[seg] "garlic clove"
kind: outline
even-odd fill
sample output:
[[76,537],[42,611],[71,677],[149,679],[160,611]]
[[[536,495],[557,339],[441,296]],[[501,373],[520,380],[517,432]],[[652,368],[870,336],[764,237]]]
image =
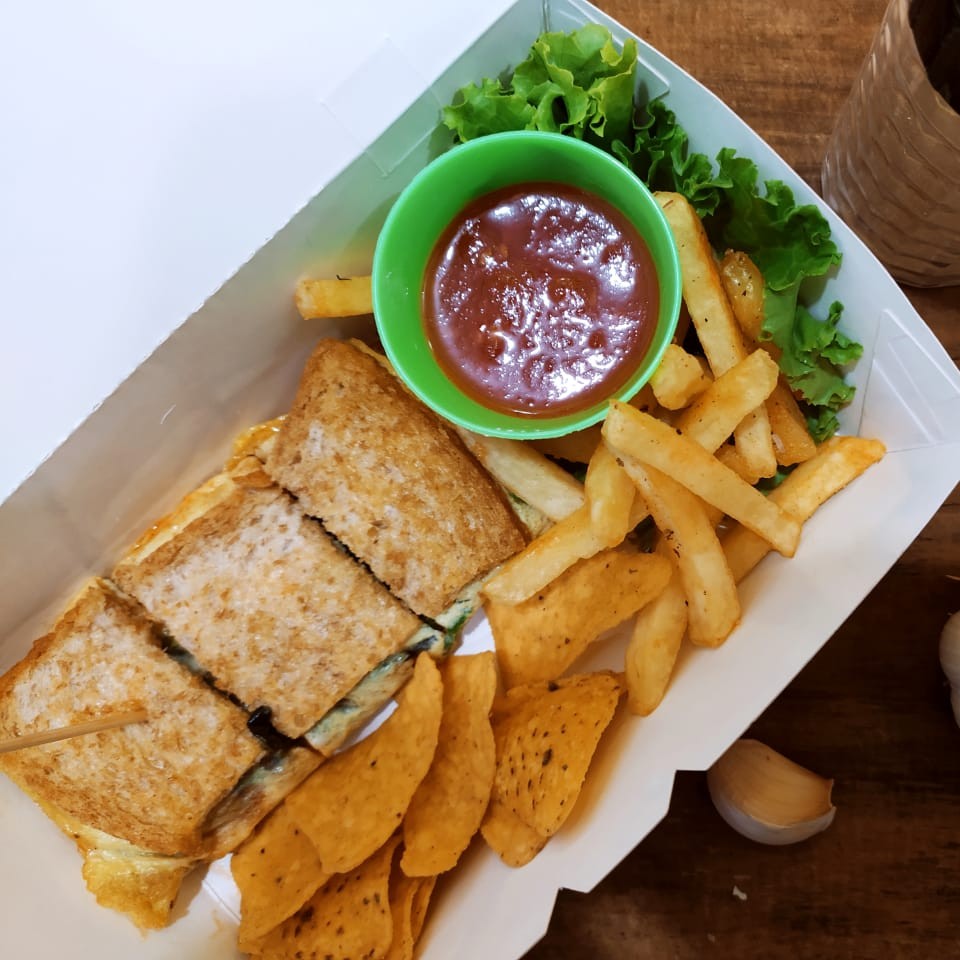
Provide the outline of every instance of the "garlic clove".
[[952,685],[950,699],[954,717],[958,726],[960,726],[960,688]]
[[939,656],[942,669],[953,689],[960,687],[960,611],[948,618],[941,632],[939,647]]
[[790,760],[756,740],[740,739],[707,772],[708,789],[718,813],[734,830],[751,840],[770,845],[783,845],[799,842],[827,829],[833,821],[836,810],[831,801],[833,781],[823,778]]

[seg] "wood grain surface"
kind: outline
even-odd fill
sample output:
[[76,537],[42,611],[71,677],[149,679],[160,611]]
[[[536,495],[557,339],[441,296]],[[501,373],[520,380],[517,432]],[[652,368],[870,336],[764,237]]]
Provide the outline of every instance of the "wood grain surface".
[[[940,630],[949,613],[960,606],[960,564],[960,495],[956,490],[921,535],[815,659],[755,724],[750,733],[801,763],[835,779],[836,822],[825,834],[790,848],[761,847],[741,838],[720,821],[710,802],[702,774],[679,774],[668,818],[589,895],[561,892],[547,937],[527,956],[532,960],[758,958],[905,960],[960,957],[960,732],[954,724],[936,653]],[[803,4],[738,0],[598,0],[604,10],[672,58],[722,98],[818,190],[821,158],[836,116],[882,17],[886,0],[804,0]],[[957,361],[960,357],[960,288],[905,292]]]

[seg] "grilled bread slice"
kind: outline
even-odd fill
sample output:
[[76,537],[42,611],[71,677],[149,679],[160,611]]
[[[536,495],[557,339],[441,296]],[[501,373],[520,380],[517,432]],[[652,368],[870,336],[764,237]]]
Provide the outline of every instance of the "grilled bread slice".
[[153,527],[113,571],[114,582],[134,597],[211,676],[216,685],[238,698],[248,709],[269,708],[273,725],[289,738],[299,738],[349,692],[363,676],[402,645],[421,626],[420,621],[344,551],[284,490],[273,484],[256,459],[249,458],[192,493],[175,512]]
[[161,855],[192,855],[202,846],[201,827],[206,816],[264,752],[261,743],[247,730],[247,714],[173,661],[162,649],[153,625],[128,601],[102,580],[91,581],[49,634],[37,641],[28,655],[0,679],[0,735],[11,736],[68,725],[135,703],[144,704],[150,716],[146,722],[0,755],[0,768],[35,798],[52,805],[89,826]]
[[451,604],[461,589],[524,547],[522,527],[503,494],[454,433],[369,354],[344,341],[328,339],[320,341],[306,365],[294,404],[270,444],[265,470],[298,499],[304,510],[315,517],[415,612],[435,619]]

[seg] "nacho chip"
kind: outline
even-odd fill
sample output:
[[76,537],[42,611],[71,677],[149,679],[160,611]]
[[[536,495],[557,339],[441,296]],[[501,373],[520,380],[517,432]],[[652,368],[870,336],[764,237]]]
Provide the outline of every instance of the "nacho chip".
[[438,878],[432,878],[413,878],[419,882],[416,888],[411,906],[410,921],[411,931],[415,944],[419,939],[425,925],[430,902]]
[[403,826],[404,851],[401,861],[402,870],[409,876],[426,877],[443,873],[454,866],[478,829],[489,801],[495,770],[495,746],[490,720],[490,711],[497,684],[496,662],[493,654],[488,652],[470,656],[453,656],[441,669],[443,684],[443,710],[438,742],[431,767],[415,793],[406,813]]
[[399,835],[395,835],[368,859],[350,872],[331,876],[302,908],[253,946],[252,951],[266,960],[356,960],[363,958],[384,957],[393,939],[393,923],[389,901],[389,886],[394,852],[399,841]]
[[484,839],[505,864],[518,868],[528,863],[544,848],[548,838],[542,836],[513,813],[501,798],[494,793],[481,827],[481,833]]
[[442,683],[436,663],[426,654],[419,655],[412,678],[399,694],[397,710],[370,736],[324,763],[287,801],[292,815],[317,849],[323,869],[329,873],[345,873],[360,864],[381,847],[400,824],[413,795],[429,768],[437,745],[442,709]]
[[[499,796],[495,785],[481,828],[481,834],[488,845],[508,866],[519,867],[531,861],[545,845],[548,838],[543,837],[517,816]],[[500,694],[495,698],[491,713],[497,756],[502,756],[504,742],[509,729],[508,721],[527,704],[536,700],[543,695],[543,684],[534,683],[517,687],[505,694]],[[564,679],[563,684],[579,683],[580,677]]]
[[671,576],[671,566],[663,557],[642,553],[632,547],[620,546],[576,563],[533,597],[514,605],[487,600],[486,611],[496,643],[497,653],[505,685],[509,687],[558,677],[604,632],[622,622],[659,594]]
[[601,735],[612,719],[623,690],[622,676],[609,672],[598,672],[565,679],[507,692],[507,706],[513,698],[517,709],[504,713],[494,729],[499,750],[494,794],[529,827],[545,838],[554,835],[573,810]]
[[231,859],[231,872],[241,894],[241,903],[238,945],[243,951],[300,909],[329,878],[323,871],[315,848],[296,823],[286,804],[281,804],[260,826],[257,831],[240,846]]
[[395,870],[390,887],[390,903],[393,925],[393,936],[389,951],[384,955],[384,960],[413,960],[416,943],[422,931],[431,894],[436,882],[436,877],[409,877],[399,870]]

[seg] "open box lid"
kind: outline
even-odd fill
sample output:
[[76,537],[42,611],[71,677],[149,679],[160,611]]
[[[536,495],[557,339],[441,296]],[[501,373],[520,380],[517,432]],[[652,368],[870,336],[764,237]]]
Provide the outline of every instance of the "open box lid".
[[[960,478],[960,373],[880,264],[827,209],[845,264],[820,292],[820,307],[836,297],[847,303],[843,326],[867,347],[855,374],[859,400],[844,414],[844,430],[880,436],[891,451],[885,460],[827,504],[806,526],[796,559],[769,556],[743,585],[744,623],[721,649],[687,651],[662,707],[644,721],[622,715],[605,740],[577,812],[531,865],[511,871],[480,845],[441,893],[424,941],[424,957],[518,957],[543,934],[558,887],[590,890],[665,814],[677,769],[705,769],[755,718],[831,635],[916,536]],[[0,509],[0,671],[21,655],[77,579],[103,568],[124,544],[222,461],[233,431],[285,410],[305,355],[322,331],[295,316],[290,291],[301,274],[361,271],[367,268],[379,225],[400,189],[443,143],[436,132],[436,109],[461,84],[495,72],[521,58],[544,23],[565,30],[592,19],[609,24],[619,41],[627,33],[581,0],[519,0],[468,48],[446,51],[455,61],[435,82],[426,80],[399,121],[354,157],[349,164],[157,349]],[[0,888],[6,942],[21,951],[48,955],[85,945],[98,957],[232,957],[232,929],[216,898],[230,899],[214,874],[206,890],[187,900],[188,914],[169,929],[142,940],[125,919],[95,907],[84,890],[71,846],[8,782],[0,780],[0,840],[12,869]],[[729,145],[757,160],[762,177],[782,177],[802,200],[816,200],[811,190],[720,102],[657,52],[641,44],[640,59],[648,95],[666,94],[697,148],[711,154]],[[622,645],[612,641],[592,653],[585,668],[622,664]],[[468,647],[489,646],[489,631],[480,619],[469,630]],[[322,328],[335,335],[358,332],[353,321]],[[55,903],[63,930],[43,923]]]
[[199,5],[180,0],[150,9],[113,0],[92,7],[39,3],[20,6],[9,29],[0,31],[0,96],[6,133],[0,159],[0,256],[5,368],[0,383],[0,433],[5,439],[0,465],[1,502],[117,385],[299,209],[391,123],[467,45],[509,6],[509,0],[474,5],[366,0],[334,4],[292,0],[279,4],[210,2]]

